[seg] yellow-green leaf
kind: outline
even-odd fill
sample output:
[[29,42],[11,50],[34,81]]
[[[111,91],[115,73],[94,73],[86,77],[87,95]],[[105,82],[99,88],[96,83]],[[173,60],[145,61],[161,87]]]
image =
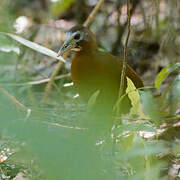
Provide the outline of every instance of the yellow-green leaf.
[[138,91],[132,81],[127,76],[127,86],[126,93],[127,93],[129,98],[131,101],[132,107],[130,111],[130,114],[134,114],[138,115],[143,118],[145,118],[145,116],[142,111],[142,105],[139,92]]
[[177,63],[173,65],[169,65],[163,68],[157,76],[155,82],[155,86],[158,90],[159,89],[163,81],[168,77],[170,73],[176,70],[180,67],[180,63]]

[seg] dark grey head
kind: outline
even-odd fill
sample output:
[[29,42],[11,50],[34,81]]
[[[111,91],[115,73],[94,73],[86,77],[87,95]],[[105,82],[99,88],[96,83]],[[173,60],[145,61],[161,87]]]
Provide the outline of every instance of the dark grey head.
[[58,53],[58,56],[62,56],[65,52],[71,50],[76,51],[80,51],[82,50],[83,42],[88,43],[90,40],[91,42],[91,36],[93,36],[92,32],[87,28],[83,26],[79,25],[77,26],[75,26],[71,28],[67,33],[66,31],[66,36],[65,41],[61,47]]

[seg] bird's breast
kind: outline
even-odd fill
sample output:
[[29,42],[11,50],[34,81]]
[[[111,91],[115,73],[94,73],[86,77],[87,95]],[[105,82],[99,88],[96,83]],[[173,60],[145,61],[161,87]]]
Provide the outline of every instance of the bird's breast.
[[118,76],[117,76],[112,72],[111,68],[104,63],[103,59],[98,59],[101,57],[91,54],[87,55],[81,54],[82,55],[77,55],[73,58],[71,68],[71,76],[72,80],[80,95],[85,97],[85,99],[89,98],[95,91],[100,90],[100,96],[102,96],[102,98],[106,97],[110,97],[108,98],[111,99],[113,95],[113,100],[117,94],[119,83]]
[[71,68],[71,76],[72,80],[77,88],[80,89],[86,90],[95,88],[95,85],[96,87],[98,82],[97,82],[99,78],[97,77],[99,73],[98,70],[97,64],[98,63],[94,62],[93,58],[88,56],[82,55],[78,56],[75,56],[72,61]]

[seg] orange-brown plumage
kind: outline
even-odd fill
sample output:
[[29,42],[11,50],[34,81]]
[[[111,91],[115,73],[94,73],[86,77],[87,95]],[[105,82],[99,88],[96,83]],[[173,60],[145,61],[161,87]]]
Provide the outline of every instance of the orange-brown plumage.
[[[74,84],[81,97],[87,101],[92,94],[98,90],[100,90],[100,93],[98,97],[97,102],[100,106],[105,107],[112,108],[116,101],[118,97],[122,67],[123,62],[119,58],[114,56],[107,52],[99,51],[96,42],[95,37],[92,32],[88,29],[82,26],[75,26],[69,31],[68,31],[65,43],[63,45],[58,54],[61,55],[67,50],[74,50],[75,54],[72,60],[71,71],[71,77]],[[141,80],[134,70],[127,64],[126,72],[126,76],[130,78],[136,87],[137,88],[143,87],[143,84]]]

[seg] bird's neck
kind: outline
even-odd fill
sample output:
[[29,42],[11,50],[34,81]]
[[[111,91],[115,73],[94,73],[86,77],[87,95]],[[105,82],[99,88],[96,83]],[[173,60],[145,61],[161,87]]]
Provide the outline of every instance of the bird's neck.
[[91,41],[89,42],[83,42],[82,46],[80,47],[82,47],[81,51],[78,52],[78,54],[86,54],[86,55],[90,54],[95,51],[96,51],[98,47],[95,41]]

